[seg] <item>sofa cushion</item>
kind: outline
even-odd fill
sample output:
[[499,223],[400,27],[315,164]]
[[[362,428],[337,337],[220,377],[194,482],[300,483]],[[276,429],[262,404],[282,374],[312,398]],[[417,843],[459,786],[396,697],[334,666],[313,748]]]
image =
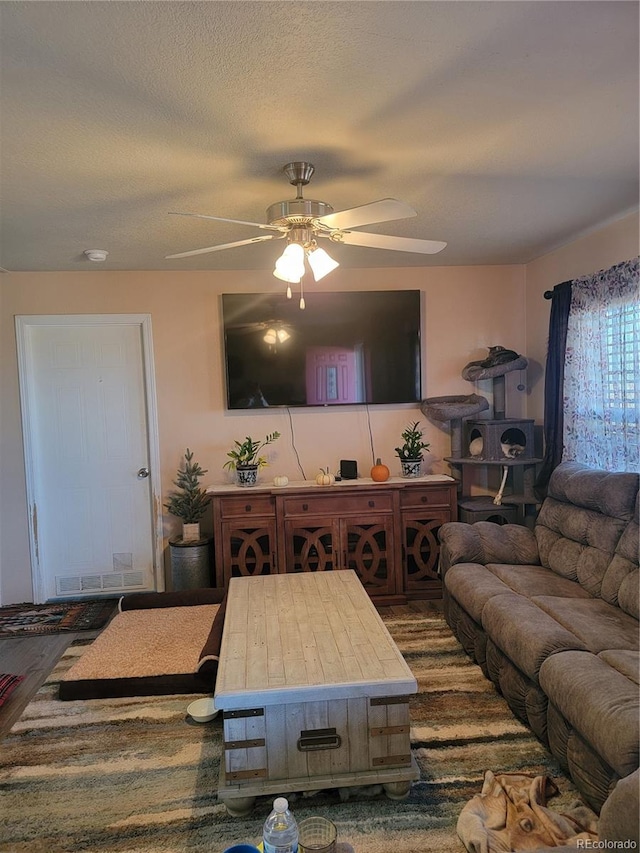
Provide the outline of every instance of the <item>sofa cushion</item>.
[[[561,651],[572,650],[586,651],[586,646],[577,636],[569,631],[529,600],[515,593],[493,596],[486,603],[482,612],[482,627],[499,648],[531,679],[537,683],[539,669],[546,658]],[[567,600],[571,604],[575,600]]]
[[583,642],[587,649],[596,654],[606,649],[620,649],[637,650],[639,642],[638,622],[615,607],[599,599],[569,599],[550,596],[536,596],[531,600],[546,613]]
[[449,522],[442,525],[438,534],[441,545],[441,561],[447,571],[450,565],[458,563],[474,563],[486,564],[490,562],[503,562],[517,564],[535,564],[539,563],[536,539],[532,531],[525,527],[513,524],[500,525],[490,522],[478,522],[472,525],[460,522]]
[[606,650],[597,655],[600,659],[635,683],[640,685],[640,652],[628,650]]
[[640,842],[640,828],[637,817],[640,813],[640,769],[636,771],[619,781],[604,805],[600,814],[598,829],[600,841],[620,842],[619,849],[627,849],[631,847],[628,841],[635,841],[635,850]]
[[640,478],[637,473],[613,473],[588,467],[577,462],[565,462],[555,469],[550,480],[548,493],[550,497],[567,504],[588,509],[600,514],[620,519],[626,522],[632,519],[638,492]]
[[521,566],[490,563],[487,568],[514,591],[529,598],[536,595],[546,595],[561,596],[571,598],[590,598],[589,594],[577,583],[566,578],[560,576],[548,569],[538,565]]
[[640,571],[636,569],[626,576],[620,585],[618,593],[618,602],[620,609],[637,620],[640,618]]
[[447,590],[477,623],[481,624],[482,611],[487,601],[495,595],[511,593],[511,589],[486,568],[476,563],[458,563],[450,568],[445,575],[444,582]]
[[637,685],[598,657],[588,652],[566,651],[551,656],[541,665],[539,676],[540,685],[550,700],[567,720],[596,750],[601,757],[622,777],[638,768],[639,754],[639,737],[638,724],[639,702]]
[[593,595],[599,595],[602,582],[619,540],[626,526],[626,522],[598,514],[588,510],[555,501],[548,497],[542,506],[535,529],[541,564],[563,576],[579,582]]
[[[601,597],[609,603],[620,606],[629,614],[638,618],[637,572],[639,563],[639,553],[640,531],[639,523],[640,499],[640,494],[635,505],[634,519],[629,522],[624,530],[616,547],[614,555],[602,581]],[[620,586],[625,582],[625,591],[622,604],[619,599]],[[627,576],[635,572],[635,580],[626,583]],[[628,593],[635,593],[630,598]]]
[[578,463],[564,463],[554,470],[549,485],[549,491],[538,516],[535,529],[541,564],[564,576],[577,581],[593,596],[599,596],[605,575],[625,529],[634,516],[638,492],[638,475],[634,473],[613,473],[591,469]]

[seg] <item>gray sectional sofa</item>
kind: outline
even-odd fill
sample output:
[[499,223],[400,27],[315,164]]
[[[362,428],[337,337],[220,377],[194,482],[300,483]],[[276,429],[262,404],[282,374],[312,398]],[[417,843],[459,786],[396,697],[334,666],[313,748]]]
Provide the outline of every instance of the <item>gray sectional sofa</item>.
[[638,840],[639,728],[639,663],[638,474],[598,471],[576,463],[563,463],[555,470],[533,530],[515,525],[447,523],[439,530],[446,619],[465,649],[502,693],[516,715],[525,721],[571,776],[587,802],[601,814],[601,822],[610,838]]

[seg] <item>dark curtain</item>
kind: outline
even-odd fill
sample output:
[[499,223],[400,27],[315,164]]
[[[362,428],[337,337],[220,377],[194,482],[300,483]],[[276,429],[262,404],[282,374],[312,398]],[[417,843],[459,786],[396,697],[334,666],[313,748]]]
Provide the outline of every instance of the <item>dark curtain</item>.
[[549,480],[552,472],[562,459],[563,447],[563,394],[565,357],[568,321],[571,303],[572,281],[567,281],[555,286],[551,294],[552,302],[550,318],[547,359],[545,373],[544,412],[544,439],[545,449],[542,465],[536,480],[534,490],[537,498],[542,501],[546,495]]

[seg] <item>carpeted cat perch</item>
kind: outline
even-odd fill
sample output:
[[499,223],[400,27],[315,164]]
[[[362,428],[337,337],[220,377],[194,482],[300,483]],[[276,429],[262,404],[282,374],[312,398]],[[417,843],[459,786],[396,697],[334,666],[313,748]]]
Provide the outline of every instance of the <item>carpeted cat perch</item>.
[[458,458],[462,453],[462,419],[477,414],[488,409],[489,405],[487,399],[476,394],[465,395],[434,397],[423,400],[421,404],[421,410],[429,419],[441,422],[450,422],[451,438],[451,455]]
[[493,379],[493,418],[498,419],[504,419],[506,410],[505,395],[505,375],[510,372],[524,370],[528,365],[528,360],[514,351],[500,346],[489,347],[489,356],[483,360],[469,362],[462,370],[462,378],[472,382]]
[[[462,377],[470,382],[493,379],[493,415],[495,419],[505,419],[505,374],[517,370],[524,370],[528,364],[528,360],[514,351],[500,346],[489,347],[489,354],[486,359],[469,362],[462,370]],[[434,422],[451,422],[451,455],[455,458],[462,456],[462,420],[489,409],[489,401],[476,393],[467,395],[456,395],[426,398],[421,404],[421,411]]]

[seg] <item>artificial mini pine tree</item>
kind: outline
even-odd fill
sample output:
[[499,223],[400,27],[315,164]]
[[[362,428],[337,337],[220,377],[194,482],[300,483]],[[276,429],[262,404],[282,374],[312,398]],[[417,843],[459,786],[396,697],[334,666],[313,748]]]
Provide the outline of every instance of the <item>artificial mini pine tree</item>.
[[184,458],[185,460],[184,467],[179,470],[173,483],[180,491],[171,494],[168,501],[164,506],[172,514],[182,519],[183,525],[190,524],[198,524],[205,512],[211,498],[199,484],[199,480],[207,473],[207,469],[202,469],[199,464],[193,460],[193,453],[187,448]]

